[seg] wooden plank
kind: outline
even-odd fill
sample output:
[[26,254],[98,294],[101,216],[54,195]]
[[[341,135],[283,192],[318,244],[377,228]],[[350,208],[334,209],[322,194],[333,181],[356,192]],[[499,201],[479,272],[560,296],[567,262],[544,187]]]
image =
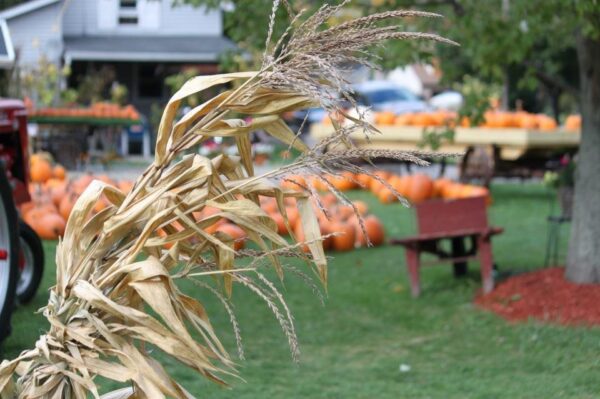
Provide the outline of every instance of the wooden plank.
[[29,122],[41,124],[56,125],[84,125],[107,126],[130,126],[139,124],[141,120],[136,120],[121,118],[112,118],[90,117],[66,116],[29,116]]
[[[460,127],[456,129],[455,138],[452,143],[443,142],[439,151],[444,152],[454,152],[463,153],[469,146],[484,145],[496,145],[500,147],[502,159],[513,160],[523,155],[529,149],[544,149],[575,148],[579,146],[580,140],[580,133],[568,132],[562,130],[550,131],[539,131],[516,128],[464,128]],[[364,148],[404,150],[416,150],[417,146],[424,138],[424,128],[415,126],[376,126],[382,134],[372,134],[370,142],[366,140],[362,132],[356,132],[351,135],[357,146]],[[330,125],[314,124],[311,128],[311,136],[317,140],[322,139],[332,133],[334,128]]]

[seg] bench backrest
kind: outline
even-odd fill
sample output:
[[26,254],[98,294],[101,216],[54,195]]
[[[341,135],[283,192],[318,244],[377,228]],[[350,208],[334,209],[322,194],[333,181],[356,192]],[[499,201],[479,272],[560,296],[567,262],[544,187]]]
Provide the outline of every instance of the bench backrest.
[[430,234],[449,233],[457,231],[470,230],[485,230],[488,226],[486,203],[484,197],[467,198],[451,200],[439,199],[426,201],[416,206],[416,211],[419,234]]

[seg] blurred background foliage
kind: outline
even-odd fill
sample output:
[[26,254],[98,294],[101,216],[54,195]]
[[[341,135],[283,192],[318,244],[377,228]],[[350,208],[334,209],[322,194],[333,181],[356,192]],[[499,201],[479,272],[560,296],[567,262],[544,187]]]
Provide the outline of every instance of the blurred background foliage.
[[[376,51],[381,67],[385,70],[416,62],[428,62],[440,67],[443,73],[442,81],[449,89],[457,82],[462,82],[465,75],[476,77],[483,83],[504,86],[504,108],[514,108],[517,100],[521,100],[522,106],[529,111],[538,112],[545,106],[558,117],[561,112],[573,112],[577,104],[578,71],[574,35],[581,29],[592,31],[597,21],[594,12],[598,5],[596,1],[582,0],[566,3],[561,0],[384,0],[360,0],[353,2],[353,9],[327,22],[333,25],[349,18],[378,11],[407,8],[437,12],[444,15],[445,19],[406,19],[406,30],[437,32],[460,43],[460,47],[444,46],[426,42],[391,42]],[[225,33],[240,46],[241,53],[228,53],[221,67],[226,71],[256,68],[264,47],[267,29],[256,29],[267,26],[271,7],[270,2],[241,0],[176,0],[182,2],[223,9]],[[290,22],[284,7],[280,7],[276,17],[275,36],[281,34]],[[319,7],[324,1],[298,0],[290,3],[296,13],[304,8],[309,11]],[[588,21],[585,27],[581,25],[582,20]],[[592,16],[583,17],[582,12]]]

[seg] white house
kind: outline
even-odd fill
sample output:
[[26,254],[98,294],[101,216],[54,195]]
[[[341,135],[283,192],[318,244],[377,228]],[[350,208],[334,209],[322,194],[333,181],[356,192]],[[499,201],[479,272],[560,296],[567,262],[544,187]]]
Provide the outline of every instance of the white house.
[[18,65],[20,69],[35,66],[41,56],[58,65],[70,65],[72,72],[69,83],[75,86],[80,77],[104,67],[112,68],[117,81],[129,88],[130,101],[143,111],[148,110],[153,102],[164,101],[168,94],[163,82],[165,76],[175,73],[185,67],[193,66],[205,73],[215,73],[218,69],[218,58],[224,52],[235,48],[234,44],[223,35],[222,16],[220,11],[186,5],[174,5],[172,0],[32,0],[0,12],[0,32],[4,32],[0,41],[0,65]]

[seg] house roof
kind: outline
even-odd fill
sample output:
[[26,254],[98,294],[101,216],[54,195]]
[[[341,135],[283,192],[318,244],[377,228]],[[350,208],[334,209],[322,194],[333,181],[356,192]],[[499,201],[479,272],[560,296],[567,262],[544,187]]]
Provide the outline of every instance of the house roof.
[[0,68],[4,68],[11,67],[14,61],[14,51],[11,39],[8,28],[5,21],[0,19]]
[[232,50],[236,48],[235,44],[225,37],[218,36],[89,36],[65,37],[65,58],[68,63],[75,60],[98,61],[148,61],[171,62],[216,62],[219,55],[228,50]]
[[56,3],[60,2],[62,0],[32,0],[16,6],[8,8],[0,13],[0,19],[10,19],[36,10],[50,5]]

